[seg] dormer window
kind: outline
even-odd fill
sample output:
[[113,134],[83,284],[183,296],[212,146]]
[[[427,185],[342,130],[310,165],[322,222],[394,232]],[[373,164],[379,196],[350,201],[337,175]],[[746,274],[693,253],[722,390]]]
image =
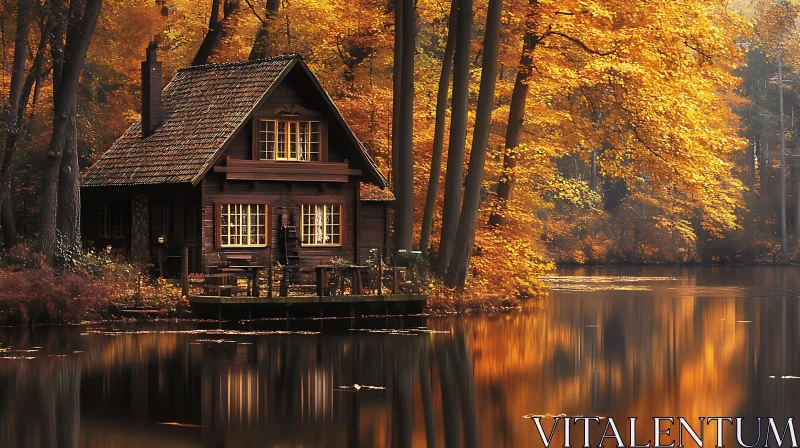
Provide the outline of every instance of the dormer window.
[[259,123],[258,142],[258,156],[260,160],[293,161],[321,161],[321,127],[319,121],[275,120],[262,119]]

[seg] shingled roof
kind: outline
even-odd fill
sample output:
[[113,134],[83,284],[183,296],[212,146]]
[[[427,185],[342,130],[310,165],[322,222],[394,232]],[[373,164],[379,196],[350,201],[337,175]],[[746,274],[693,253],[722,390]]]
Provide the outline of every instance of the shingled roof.
[[361,143],[346,124],[330,98],[299,55],[284,55],[255,61],[203,65],[181,69],[162,92],[164,114],[162,123],[146,138],[142,138],[141,120],[137,120],[84,175],[82,186],[139,185],[169,183],[198,183],[221,153],[227,143],[244,125],[261,102],[297,63],[302,67],[318,89],[359,151],[367,169],[382,189],[387,182]]

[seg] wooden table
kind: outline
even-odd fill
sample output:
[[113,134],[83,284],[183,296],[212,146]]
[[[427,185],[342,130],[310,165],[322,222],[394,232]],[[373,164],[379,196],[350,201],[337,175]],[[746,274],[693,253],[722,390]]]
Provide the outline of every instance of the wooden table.
[[330,276],[333,271],[342,270],[345,266],[331,265],[319,265],[314,268],[316,273],[316,288],[317,296],[322,297],[331,295],[330,292]]
[[259,273],[260,269],[266,268],[268,266],[258,265],[229,265],[228,268],[235,269],[241,269],[247,271],[249,270],[252,271],[252,297],[260,297]]
[[364,295],[364,288],[362,274],[362,270],[370,268],[369,266],[351,265],[321,265],[315,267],[317,284],[317,295],[321,297],[330,296],[330,277],[332,272],[337,272],[340,274],[338,279],[339,283],[335,289],[344,291],[344,278],[349,276],[352,280],[351,295]]
[[351,295],[364,295],[364,287],[362,275],[363,271],[370,268],[370,266],[358,265],[350,265],[346,267],[346,273],[352,278],[352,282]]

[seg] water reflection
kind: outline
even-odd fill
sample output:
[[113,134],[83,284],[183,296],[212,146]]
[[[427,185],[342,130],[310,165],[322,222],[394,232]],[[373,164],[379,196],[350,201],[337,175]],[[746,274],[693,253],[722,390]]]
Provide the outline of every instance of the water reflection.
[[[800,371],[797,292],[800,288],[798,268],[652,268],[569,272],[570,278],[552,279],[557,286],[549,299],[529,304],[522,312],[454,318],[424,318],[354,322],[363,328],[390,328],[394,331],[351,331],[349,321],[261,322],[220,326],[212,323],[151,324],[143,326],[116,324],[0,332],[0,447],[218,447],[261,446],[374,447],[542,446],[536,428],[524,414],[600,415],[622,422],[635,415],[645,423],[638,431],[644,444],[653,433],[647,426],[653,416],[682,416],[693,422],[702,416],[771,416],[781,419],[796,413]],[[575,428],[572,445],[581,445],[582,432]],[[592,430],[595,446],[602,427]],[[733,443],[733,431],[724,436]]]

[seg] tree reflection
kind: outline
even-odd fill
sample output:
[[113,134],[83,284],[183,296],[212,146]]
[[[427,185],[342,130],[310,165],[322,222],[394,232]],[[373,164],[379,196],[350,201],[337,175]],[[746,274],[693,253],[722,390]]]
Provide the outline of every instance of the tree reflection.
[[[347,323],[321,322],[316,334],[245,334],[236,323],[229,335],[192,332],[213,324],[191,323],[120,327],[148,331],[28,330],[0,332],[0,354],[24,359],[0,359],[0,447],[106,447],[111,446],[184,447],[285,446],[416,447],[541,446],[534,425],[521,417],[527,414],[603,415],[624,423],[629,415],[648,421],[654,416],[682,416],[690,420],[711,415],[773,416],[780,419],[797,412],[789,385],[779,376],[800,374],[798,321],[800,313],[794,291],[800,291],[800,277],[792,269],[659,271],[661,276],[680,280],[638,280],[634,289],[614,271],[604,272],[608,279],[591,283],[593,290],[564,289],[518,313],[380,322],[396,331],[348,331]],[[262,331],[279,324],[284,330],[292,326],[267,322],[250,324]],[[651,429],[639,428],[644,442]],[[43,347],[34,353],[13,351]],[[435,333],[415,328],[428,325]]]

